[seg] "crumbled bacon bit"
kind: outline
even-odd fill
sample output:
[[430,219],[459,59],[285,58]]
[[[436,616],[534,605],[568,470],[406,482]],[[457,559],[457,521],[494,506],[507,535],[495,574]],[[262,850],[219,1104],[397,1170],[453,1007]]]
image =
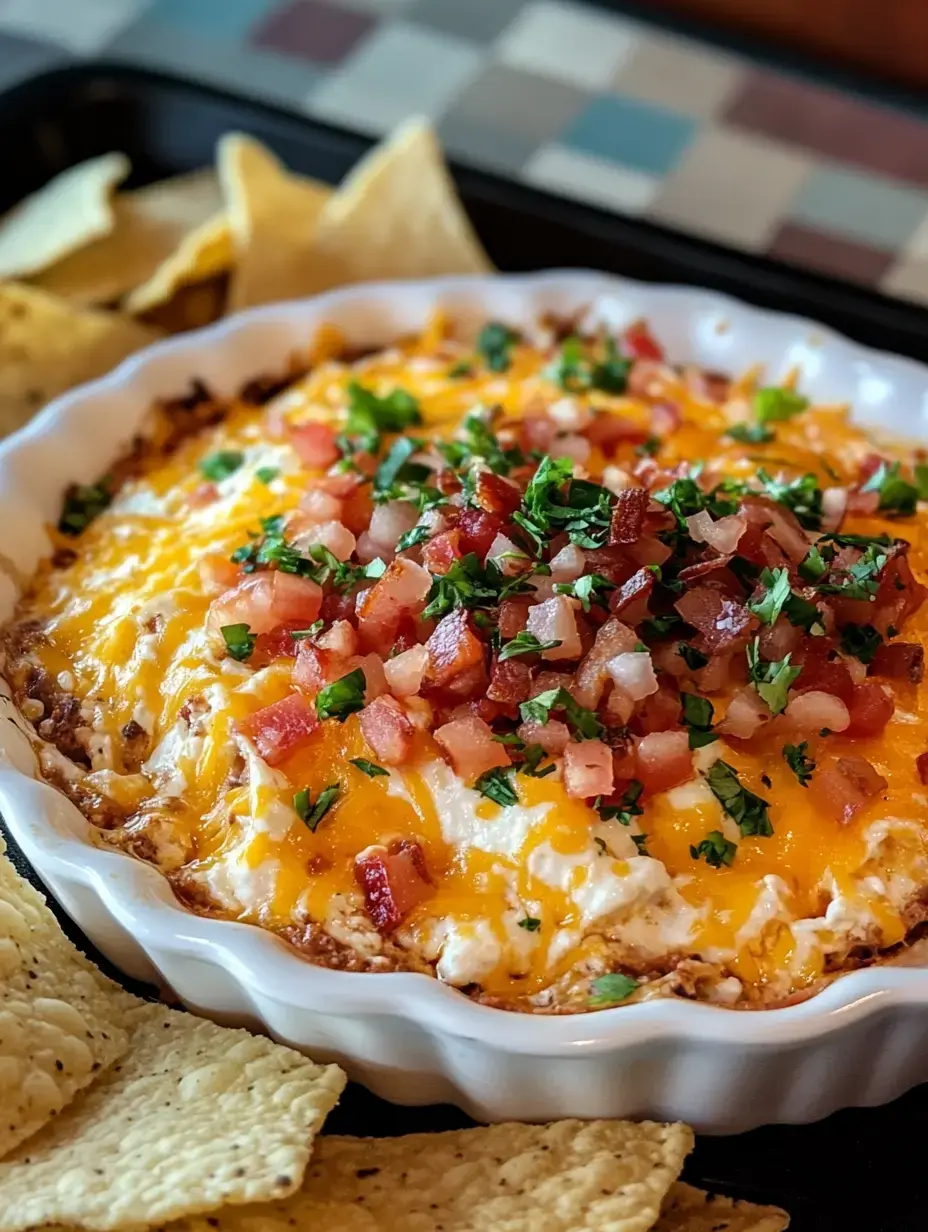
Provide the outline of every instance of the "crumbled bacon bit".
[[429,656],[428,680],[434,685],[445,685],[468,668],[483,664],[485,652],[484,645],[475,635],[470,625],[470,619],[466,611],[459,609],[442,618],[426,643]]
[[474,502],[479,508],[488,513],[509,516],[520,507],[522,496],[521,492],[517,486],[507,479],[489,470],[482,469],[477,471],[474,486]]
[[492,666],[487,696],[490,700],[511,707],[516,706],[529,698],[531,689],[532,669],[524,659],[512,658],[504,661],[495,660]]
[[499,610],[499,631],[501,639],[508,640],[514,637],[526,627],[528,612],[531,605],[531,600],[523,598],[508,598],[503,600]]
[[425,568],[404,557],[394,559],[382,577],[361,596],[357,609],[359,633],[363,644],[384,655],[388,654],[404,616],[417,615],[423,610],[432,584],[432,577]]
[[455,528],[438,534],[424,544],[422,551],[422,559],[424,567],[432,574],[443,575],[447,573],[456,560],[460,559],[462,554],[460,548],[460,532]]
[[486,557],[494,539],[506,523],[502,515],[487,513],[481,510],[467,508],[462,511],[456,527],[460,537],[461,551],[465,554],[474,552],[481,561]]
[[359,713],[359,722],[363,736],[379,761],[386,765],[400,765],[407,761],[412,753],[415,729],[400,704],[392,696],[384,695],[375,699]]
[[613,591],[609,594],[609,609],[615,616],[619,616],[629,624],[637,624],[647,616],[649,601],[655,586],[655,576],[652,570],[645,568],[640,569]]
[[810,781],[810,788],[817,807],[841,824],[846,825],[853,821],[857,814],[888,786],[887,781],[865,758],[853,756],[840,758],[832,765],[819,766]]
[[896,642],[879,646],[870,664],[871,675],[894,679],[906,680],[914,684],[920,683],[924,676],[924,647],[917,643]]
[[861,737],[871,737],[881,733],[894,713],[895,703],[891,694],[882,686],[875,681],[867,680],[854,686],[854,692],[849,705],[850,724],[846,730],[847,735]]
[[919,755],[916,759],[916,767],[920,780],[923,784],[928,785],[928,751]]
[[364,894],[367,912],[375,926],[382,934],[394,931],[416,906],[432,894],[433,889],[421,846],[416,842],[404,841],[389,848],[379,845],[366,848],[355,859],[355,877]]
[[686,591],[675,603],[676,610],[683,619],[697,629],[706,648],[712,653],[730,650],[739,644],[745,644],[757,621],[743,605],[725,596],[717,589],[707,586],[698,586]]
[[275,766],[285,759],[293,750],[306,742],[321,725],[315,710],[304,698],[297,694],[290,694],[282,700],[260,709],[239,722],[238,727],[242,734],[252,740],[260,756],[271,766]]
[[318,617],[322,601],[322,589],[310,579],[278,571],[269,571],[248,577],[213,601],[210,606],[209,621],[211,626],[217,630],[226,625],[246,623],[254,634],[268,633],[281,626],[296,628],[312,624]]
[[662,347],[654,338],[646,321],[640,320],[627,327],[623,336],[622,345],[623,352],[635,359],[661,362],[664,358],[664,352]]
[[509,765],[510,760],[503,745],[494,739],[492,730],[485,721],[472,715],[455,719],[437,728],[433,734],[436,741],[452,764],[455,771],[459,776],[470,783],[488,770]]
[[634,543],[641,534],[644,518],[650,499],[648,492],[643,488],[631,487],[623,490],[617,495],[611,521],[609,543],[622,545]]

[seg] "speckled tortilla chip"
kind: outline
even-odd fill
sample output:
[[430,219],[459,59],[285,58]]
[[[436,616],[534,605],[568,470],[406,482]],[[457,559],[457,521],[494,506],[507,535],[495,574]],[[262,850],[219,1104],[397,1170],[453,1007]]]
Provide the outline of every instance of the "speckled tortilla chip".
[[180,290],[227,273],[233,264],[234,254],[231,231],[226,211],[220,210],[186,235],[175,250],[161,263],[148,280],[129,294],[123,302],[124,309],[133,315],[140,316],[169,303]]
[[411,120],[400,127],[388,140],[375,148],[355,167],[324,208],[318,220],[313,264],[314,292],[347,283],[384,279],[403,279],[487,272],[493,268],[466,214],[444,162],[441,148],[432,127],[423,120]]
[[0,1232],[21,1232],[32,1225],[55,1223],[102,1231],[158,1223],[230,1204],[249,1203],[291,1193],[299,1186],[317,1130],[343,1090],[345,1075],[335,1066],[319,1066],[294,1051],[242,1030],[232,1030],[123,995],[129,1042],[127,1055],[52,1124],[0,1162]]
[[420,1134],[394,1139],[319,1138],[301,1192],[287,1201],[216,1213],[210,1220],[186,1220],[170,1232],[406,1232],[536,1232],[541,1226],[547,1232],[645,1232],[653,1226],[664,1198],[694,1140],[686,1126],[650,1123],[564,1121],[545,1126],[511,1124],[434,1134]]
[[122,992],[97,972],[64,936],[40,894],[19,877],[4,854],[0,838],[0,1157],[40,1130],[125,1051],[128,1034],[118,1025]]
[[227,203],[236,255],[229,296],[229,311],[264,303],[295,298],[312,290],[316,222],[332,190],[327,186],[289,172],[277,158],[257,140],[240,133],[230,133],[221,138],[218,150],[219,175]]
[[80,309],[32,287],[15,283],[0,284],[0,438],[24,424],[33,414],[55,396],[83,382],[105,374],[127,356],[157,338],[158,333],[115,313]]
[[789,1226],[789,1216],[778,1207],[762,1206],[705,1192],[679,1181],[670,1190],[661,1217],[652,1232],[781,1232]]
[[217,178],[211,169],[174,177],[118,196],[113,203],[114,227],[109,234],[78,250],[31,279],[32,284],[78,305],[112,304],[129,291],[147,281],[177,249],[187,235],[215,215],[222,205]]
[[129,174],[130,162],[122,153],[109,153],[74,166],[58,175],[40,190],[24,200],[0,220],[0,278],[18,278],[44,270],[70,253],[111,232],[115,223],[112,201],[113,190]]

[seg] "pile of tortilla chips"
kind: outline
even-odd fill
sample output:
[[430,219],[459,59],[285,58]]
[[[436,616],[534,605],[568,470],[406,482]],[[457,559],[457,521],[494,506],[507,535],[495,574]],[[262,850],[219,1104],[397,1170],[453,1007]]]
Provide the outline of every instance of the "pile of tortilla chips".
[[98,376],[158,336],[205,325],[227,313],[259,304],[311,295],[342,284],[369,280],[483,272],[492,268],[458,198],[433,130],[424,121],[412,120],[367,155],[336,189],[290,172],[271,151],[246,134],[228,133],[218,143],[215,169],[200,170],[129,191],[118,191],[131,170],[127,157],[113,152],[68,169],[0,220],[0,438],[23,424],[47,401],[75,385]]
[[138,999],[104,977],[65,937],[41,896],[14,872],[0,840],[0,1232],[22,1232],[35,1226],[120,1232],[168,1225],[172,1232],[440,1232],[527,1232],[540,1227],[557,1232],[779,1232],[789,1224],[784,1211],[709,1195],[676,1181],[694,1136],[681,1124],[564,1121],[542,1126],[515,1124],[393,1139],[315,1137],[345,1085],[345,1074],[267,1040]]

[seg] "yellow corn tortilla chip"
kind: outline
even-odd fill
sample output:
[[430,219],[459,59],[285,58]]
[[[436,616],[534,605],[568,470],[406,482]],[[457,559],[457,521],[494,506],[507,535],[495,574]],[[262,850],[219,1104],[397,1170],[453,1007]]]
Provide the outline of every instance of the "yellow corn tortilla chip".
[[224,135],[218,145],[218,170],[227,203],[236,255],[229,296],[229,311],[268,302],[291,299],[304,294],[312,284],[316,222],[332,191],[327,185],[290,173],[275,155],[256,140],[239,132]]
[[113,205],[115,224],[111,233],[74,252],[30,280],[32,284],[80,306],[112,303],[151,278],[160,265],[172,255],[186,236],[216,214],[222,204],[216,173],[210,169],[179,176],[116,196]]
[[84,162],[59,174],[40,190],[24,200],[0,220],[0,278],[18,278],[44,270],[68,254],[111,232],[114,226],[112,195],[115,188],[129,173],[130,162],[122,153],[111,153]]
[[781,1232],[789,1226],[789,1216],[778,1207],[762,1206],[705,1192],[678,1181],[670,1190],[661,1216],[652,1232]]
[[173,1220],[228,1204],[250,1203],[293,1192],[299,1186],[317,1130],[344,1088],[345,1076],[337,1066],[323,1066],[271,1041],[138,1000],[124,993],[123,1024],[129,1032],[129,1052],[47,1127],[0,1162],[0,1232],[20,1232],[36,1224],[58,1223],[102,1231]]
[[78,309],[46,293],[19,283],[0,284],[0,438],[21,426],[48,400],[80,383],[105,374],[127,356],[156,339],[157,332],[115,313]]
[[236,1210],[223,1210],[206,1220],[184,1220],[169,1232],[390,1232],[536,1232],[541,1225],[546,1232],[645,1232],[653,1226],[664,1198],[694,1141],[688,1126],[649,1123],[563,1121],[544,1126],[515,1124],[390,1139],[362,1139],[332,1136],[319,1139],[301,1191],[289,1200]]
[[345,283],[384,279],[402,279],[487,272],[493,268],[473,229],[446,168],[439,141],[430,125],[422,120],[410,120],[359,162],[324,208],[318,220],[314,257],[315,282],[306,291],[317,291]]
[[181,288],[207,280],[227,272],[232,266],[234,254],[231,232],[226,212],[220,210],[186,235],[174,251],[161,263],[148,280],[131,292],[126,298],[123,305],[126,311],[134,315],[141,315],[169,302]]
[[219,274],[210,279],[180,287],[167,302],[143,314],[139,319],[148,325],[169,334],[174,334],[200,328],[217,320],[222,316],[227,298],[229,279],[227,274]]
[[3,843],[0,837],[0,1157],[37,1132],[81,1091],[95,1081],[126,1049],[127,1033],[119,1026],[121,990],[104,978],[67,940],[39,893],[21,878],[3,853]]

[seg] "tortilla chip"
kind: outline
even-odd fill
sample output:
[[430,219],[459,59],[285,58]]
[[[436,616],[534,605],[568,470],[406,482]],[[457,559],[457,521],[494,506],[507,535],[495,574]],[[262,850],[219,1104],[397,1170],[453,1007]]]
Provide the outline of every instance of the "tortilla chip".
[[239,132],[224,135],[218,145],[218,168],[229,211],[229,217],[236,253],[236,261],[229,294],[229,310],[298,297],[312,287],[316,222],[332,191],[327,185],[290,173],[273,153],[256,140]]
[[344,1088],[345,1076],[337,1066],[320,1066],[291,1050],[242,1030],[232,1030],[122,994],[126,1009],[121,1020],[130,1033],[128,1055],[50,1125],[0,1163],[0,1232],[19,1232],[35,1224],[60,1223],[86,1229],[109,1230],[176,1219],[227,1204],[251,1203],[291,1193],[299,1186],[316,1132]]
[[222,317],[228,296],[229,274],[220,274],[206,280],[180,287],[168,301],[143,314],[140,318],[144,323],[168,334],[175,334],[202,327],[215,321]]
[[321,212],[316,235],[314,284],[304,290],[317,291],[345,283],[383,279],[402,279],[487,272],[493,268],[471,225],[448,172],[435,132],[425,120],[410,120],[399,128],[386,142],[376,147],[355,167]]
[[218,1212],[207,1221],[191,1220],[177,1225],[171,1232],[299,1232],[327,1229],[340,1232],[438,1232],[497,1232],[535,1232],[543,1210],[545,1232],[645,1232],[653,1226],[665,1196],[694,1141],[687,1126],[609,1121],[580,1122],[573,1120],[542,1126],[511,1124],[433,1134],[419,1134],[393,1139],[319,1138],[301,1192],[287,1201]]
[[211,169],[164,180],[135,191],[117,195],[113,205],[115,224],[112,232],[66,257],[31,280],[34,285],[80,306],[112,303],[151,278],[159,267],[173,254],[186,236],[216,214],[222,204],[217,178]]
[[41,1129],[126,1050],[128,1036],[119,1024],[121,991],[102,976],[67,940],[40,894],[19,876],[5,855],[0,838],[0,1157]]
[[134,315],[142,315],[168,302],[182,288],[227,272],[232,266],[234,255],[231,232],[226,212],[220,210],[186,235],[172,254],[166,258],[149,279],[127,296],[123,305],[126,311]]
[[24,424],[42,406],[57,395],[85,381],[101,376],[130,354],[156,339],[156,332],[114,313],[77,309],[50,295],[20,283],[0,284],[0,438]]
[[762,1206],[707,1193],[679,1181],[671,1188],[661,1217],[652,1232],[781,1232],[789,1226],[789,1216],[782,1209],[771,1206]]
[[58,175],[40,190],[23,201],[0,220],[0,278],[16,278],[42,271],[72,252],[111,232],[115,224],[112,197],[113,190],[129,174],[130,162],[122,153],[110,153],[77,165]]

